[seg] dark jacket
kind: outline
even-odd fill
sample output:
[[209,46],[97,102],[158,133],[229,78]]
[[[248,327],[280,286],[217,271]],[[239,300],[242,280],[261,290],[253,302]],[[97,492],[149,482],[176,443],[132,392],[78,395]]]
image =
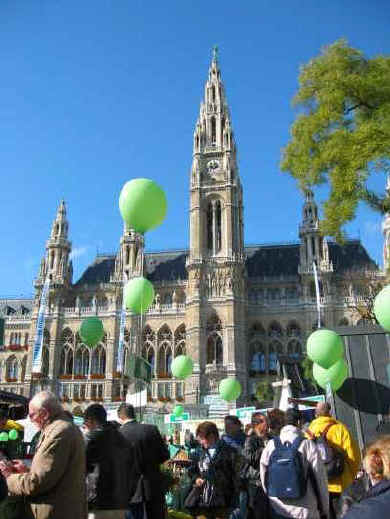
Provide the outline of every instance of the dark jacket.
[[140,424],[133,421],[125,423],[120,429],[120,432],[124,437],[133,447],[141,475],[139,479],[138,484],[131,501],[133,503],[162,499],[165,491],[164,484],[164,478],[159,466],[169,459],[169,452],[156,426],[147,424]]
[[8,490],[6,480],[2,474],[0,472],[0,502],[6,498],[8,494]]
[[371,488],[367,494],[367,498],[352,506],[348,512],[344,517],[344,519],[380,519],[388,517],[390,508],[390,480],[383,480]]
[[246,436],[241,430],[236,436],[232,436],[227,434],[223,434],[221,439],[231,447],[234,448],[241,450],[244,446],[246,438]]
[[136,466],[133,461],[135,457],[132,448],[120,433],[110,424],[108,423],[103,426],[92,431],[87,436],[87,447],[86,451],[87,465],[87,496],[89,509],[104,509],[108,510],[123,509],[127,508],[132,493],[131,485],[135,478],[131,478],[131,470],[136,471]]
[[357,478],[342,494],[338,503],[337,518],[339,519],[343,518],[353,504],[355,504],[366,498],[371,487],[370,479],[365,472],[361,477]]
[[194,482],[198,478],[204,479],[205,483],[203,487],[199,503],[199,508],[228,508],[234,505],[234,500],[237,496],[240,488],[240,481],[239,476],[242,463],[242,459],[237,450],[231,447],[222,440],[219,440],[216,445],[216,453],[211,457],[207,449],[203,449],[198,463],[191,469],[190,474]]
[[247,436],[242,454],[243,456],[243,467],[241,471],[241,479],[247,484],[248,500],[248,505],[252,512],[252,516],[254,519],[267,517],[269,504],[268,499],[261,485],[260,476],[260,459],[266,443],[270,437],[267,436],[265,440],[255,434],[252,434]]

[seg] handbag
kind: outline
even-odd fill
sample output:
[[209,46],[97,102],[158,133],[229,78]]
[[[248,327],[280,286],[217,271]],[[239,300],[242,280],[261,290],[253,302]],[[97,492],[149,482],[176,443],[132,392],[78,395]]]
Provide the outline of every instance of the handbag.
[[189,492],[187,496],[184,501],[184,507],[188,509],[192,509],[200,507],[199,506],[200,500],[202,492],[202,487],[194,486],[193,486]]

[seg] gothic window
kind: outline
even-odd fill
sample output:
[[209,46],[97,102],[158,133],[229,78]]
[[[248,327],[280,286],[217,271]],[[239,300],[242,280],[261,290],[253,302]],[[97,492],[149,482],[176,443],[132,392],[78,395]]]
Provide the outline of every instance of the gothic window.
[[130,248],[131,247],[127,246],[126,249],[125,264],[127,265],[129,264],[130,254]]
[[100,343],[92,352],[92,362],[91,373],[94,374],[103,375],[105,374],[106,362],[106,354],[105,349]]
[[176,329],[175,334],[175,356],[181,355],[185,355],[186,353],[186,328],[184,324],[182,324]]
[[77,349],[75,356],[74,369],[74,374],[77,375],[84,375],[84,376],[88,375],[89,365],[89,352],[87,348],[83,345]]
[[286,332],[288,337],[300,337],[301,335],[301,330],[299,326],[295,321],[292,321],[288,324]]
[[[25,379],[26,372],[27,360],[27,356],[24,356],[21,363],[21,381],[23,382]],[[42,353],[42,359],[43,357],[43,351]]]
[[213,214],[212,205],[213,204],[209,203],[207,209],[207,249],[210,251],[214,250],[213,249]]
[[172,304],[172,294],[170,293],[166,293],[164,296],[163,300],[163,304],[171,306]]
[[155,357],[154,348],[150,347],[147,353],[147,357],[146,357],[148,362],[151,366],[152,375],[154,373],[155,369]]
[[218,252],[221,250],[222,236],[222,224],[221,226],[222,221],[221,206],[221,202],[218,200],[216,203],[216,211],[215,215],[216,219],[216,234],[217,232],[216,241],[216,252]]
[[164,324],[160,329],[158,332],[158,341],[172,341],[172,333],[168,325]]
[[287,344],[287,354],[292,358],[294,358],[298,359],[302,354],[302,348],[301,344],[298,340],[294,339]]
[[18,362],[16,356],[12,356],[7,359],[6,364],[6,376],[7,380],[16,380],[18,377],[18,373],[19,369]]
[[213,313],[209,318],[207,322],[207,330],[208,332],[217,331],[221,331],[222,329],[222,325],[221,321],[216,313]]
[[250,337],[253,338],[260,336],[264,336],[265,335],[265,331],[261,323],[260,322],[257,322],[253,323],[250,329],[249,334]]
[[265,357],[264,348],[262,343],[258,341],[253,341],[250,346],[250,371],[255,374],[264,373],[266,369],[265,362]]
[[215,117],[211,117],[211,142],[214,146],[216,143],[216,119]]
[[24,341],[24,345],[27,346],[28,346],[29,340],[29,334],[27,333],[25,333]]
[[146,342],[153,343],[154,343],[155,337],[155,332],[151,329],[149,325],[146,325],[144,329],[143,336],[143,342],[148,341]]
[[211,90],[212,96],[212,102],[215,103],[216,97],[216,93],[215,86],[213,85]]
[[43,345],[42,352],[42,374],[44,377],[48,377],[49,373],[49,348],[45,345]]
[[163,343],[159,346],[158,355],[158,378],[166,378],[170,376],[170,370],[172,358],[171,348],[169,343]]
[[269,372],[272,373],[276,373],[277,367],[277,355],[282,353],[283,351],[282,344],[278,341],[272,341],[269,346]]
[[169,375],[171,375],[172,354],[172,353],[171,349],[170,347],[166,349],[165,356],[165,372]]
[[51,251],[50,260],[50,268],[52,269],[54,265],[54,251]]
[[282,328],[281,327],[279,323],[274,321],[274,322],[271,323],[269,327],[268,334],[269,337],[277,337],[279,338],[283,336]]
[[106,296],[102,294],[97,297],[97,306],[100,308],[104,308],[108,305],[108,301]]
[[214,332],[209,335],[207,343],[207,361],[206,359],[207,364],[223,364],[223,346],[221,337],[218,333]]

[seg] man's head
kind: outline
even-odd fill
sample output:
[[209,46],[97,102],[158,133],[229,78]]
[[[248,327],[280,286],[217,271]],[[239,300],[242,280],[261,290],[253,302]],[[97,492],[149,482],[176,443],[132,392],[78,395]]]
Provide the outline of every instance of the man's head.
[[200,444],[205,450],[211,447],[218,441],[219,437],[218,430],[214,422],[206,421],[198,425],[196,432],[196,438]]
[[258,412],[252,414],[251,423],[253,429],[258,436],[265,436],[268,431],[269,425],[267,417],[262,413]]
[[292,425],[296,427],[299,427],[300,423],[301,415],[298,409],[294,408],[290,408],[286,411],[285,418],[285,424],[288,425]]
[[8,419],[8,410],[3,408],[0,408],[0,430],[4,428]]
[[130,404],[122,403],[119,407],[117,411],[118,417],[120,423],[123,423],[129,420],[135,420],[136,417],[134,407]]
[[331,407],[329,403],[325,402],[318,402],[316,406],[316,408],[315,413],[317,417],[326,416],[331,416]]
[[98,404],[91,404],[86,410],[84,416],[84,424],[85,428],[89,431],[93,430],[106,424],[107,420],[107,415],[106,411],[102,405]]
[[40,430],[44,429],[46,425],[52,421],[56,417],[63,413],[62,407],[56,396],[52,393],[48,391],[41,391],[34,396],[29,403],[29,417],[32,423]]
[[242,432],[242,424],[241,422],[236,416],[232,415],[228,415],[224,417],[225,427],[225,431],[228,435],[233,437],[240,433],[241,430]]

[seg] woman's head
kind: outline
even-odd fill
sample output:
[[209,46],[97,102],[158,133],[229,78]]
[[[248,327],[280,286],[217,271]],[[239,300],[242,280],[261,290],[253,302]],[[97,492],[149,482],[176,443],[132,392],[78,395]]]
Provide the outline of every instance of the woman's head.
[[196,438],[202,447],[206,449],[215,444],[219,438],[218,430],[214,422],[206,421],[198,425],[196,432]]
[[252,414],[251,423],[252,426],[257,435],[262,436],[266,435],[266,432],[267,434],[269,428],[269,424],[268,419],[266,415],[260,412],[256,412]]
[[279,434],[282,427],[284,426],[285,422],[285,414],[282,410],[275,408],[267,412],[267,416],[269,421],[269,426],[272,434],[276,434],[277,435]]
[[390,434],[379,438],[367,447],[363,461],[364,468],[372,480],[390,479]]

